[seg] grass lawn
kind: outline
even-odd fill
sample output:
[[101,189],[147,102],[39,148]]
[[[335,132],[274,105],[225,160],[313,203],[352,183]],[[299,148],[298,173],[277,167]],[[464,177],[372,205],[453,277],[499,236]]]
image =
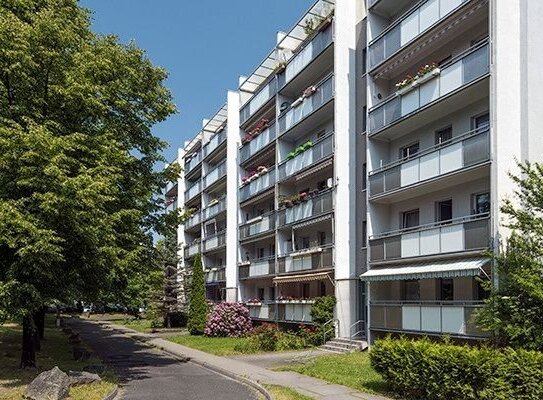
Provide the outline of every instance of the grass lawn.
[[144,333],[148,333],[152,332],[152,325],[151,327],[152,321],[144,319],[126,318],[128,319],[113,321],[117,324],[122,325],[128,328]]
[[[72,347],[68,342],[68,337],[54,326],[53,318],[46,318],[45,340],[41,342],[41,351],[37,353],[37,359],[38,369],[32,370],[23,370],[19,369],[22,335],[22,328],[16,324],[8,324],[0,325],[0,400],[21,400],[26,387],[39,373],[57,366],[65,372],[69,370],[81,370],[84,366],[101,364],[101,360],[93,359],[82,361],[74,361],[72,355]],[[100,400],[114,388],[117,381],[116,377],[111,371],[107,371],[101,383],[85,385],[70,390],[70,400]]]
[[300,394],[300,393],[292,389],[286,387],[275,385],[264,385],[264,386],[272,396],[274,400],[311,400],[314,398],[304,395]]
[[301,364],[293,364],[277,368],[276,370],[297,372],[306,375],[324,380],[328,382],[342,385],[350,387],[359,391],[377,394],[387,394],[387,387],[383,379],[371,366],[368,352],[356,352],[347,354],[335,354],[319,356],[307,363]]
[[222,338],[201,336],[181,335],[170,337],[167,340],[195,349],[207,352],[215,355],[222,356],[236,355],[243,354],[233,348],[238,344],[243,342],[246,338]]

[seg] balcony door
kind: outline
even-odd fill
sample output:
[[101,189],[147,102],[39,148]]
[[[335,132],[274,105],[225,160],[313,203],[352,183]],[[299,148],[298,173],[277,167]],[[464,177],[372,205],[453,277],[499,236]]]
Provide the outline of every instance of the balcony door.
[[446,222],[452,220],[453,217],[452,212],[452,198],[447,200],[436,203],[436,222]]

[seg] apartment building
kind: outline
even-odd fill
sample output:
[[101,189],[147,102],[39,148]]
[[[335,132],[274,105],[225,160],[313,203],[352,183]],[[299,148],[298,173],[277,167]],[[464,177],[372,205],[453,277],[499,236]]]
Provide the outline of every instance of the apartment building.
[[535,110],[541,105],[541,82],[535,80],[539,54],[527,37],[541,33],[537,20],[543,16],[542,6],[533,1],[501,2],[494,0],[368,0],[317,0],[289,32],[278,32],[276,45],[249,76],[240,78],[239,89],[227,93],[227,102],[180,151],[178,160],[185,169],[176,186],[166,189],[170,204],[192,210],[192,217],[179,228],[179,243],[183,246],[181,268],[190,270],[192,256],[202,253],[209,299],[245,302],[255,321],[272,321],[284,324],[310,323],[313,298],[332,294],[337,300],[335,320],[330,322],[340,337],[362,337],[369,340],[389,332],[450,336],[468,339],[482,338],[471,317],[485,296],[480,280],[496,278],[486,250],[498,250],[501,235],[499,201],[514,190],[506,173],[515,170],[515,160],[542,160],[543,145],[534,132],[543,125]]

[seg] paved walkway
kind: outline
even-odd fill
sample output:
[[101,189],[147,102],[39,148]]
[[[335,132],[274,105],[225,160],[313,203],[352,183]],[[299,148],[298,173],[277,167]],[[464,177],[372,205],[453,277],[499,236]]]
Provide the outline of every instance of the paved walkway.
[[130,400],[147,400],[151,399],[172,400],[178,400],[182,399],[193,400],[223,399],[228,400],[257,400],[263,396],[244,384],[191,362],[182,362],[177,358],[133,340],[131,338],[88,320],[74,320],[69,323],[81,336],[84,342],[90,346],[96,354],[119,373],[121,379],[122,393],[119,398]]
[[121,326],[110,324],[111,328],[135,339],[145,341],[149,344],[162,349],[168,353],[180,357],[188,357],[193,361],[217,370],[221,370],[263,384],[271,384],[289,387],[318,400],[391,400],[384,397],[362,393],[342,385],[330,384],[324,381],[293,372],[287,372],[271,371],[263,367],[248,363],[241,360],[217,356],[174,343],[149,334],[143,334]]

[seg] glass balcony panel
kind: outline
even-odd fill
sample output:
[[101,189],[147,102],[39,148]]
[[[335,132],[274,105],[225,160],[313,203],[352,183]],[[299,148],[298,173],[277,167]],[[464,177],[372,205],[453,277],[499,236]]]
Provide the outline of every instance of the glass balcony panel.
[[264,191],[272,187],[275,183],[275,169],[271,169],[274,167],[270,167],[268,172],[262,176],[257,179],[252,181],[248,184],[240,188],[240,201],[244,201],[255,195]]
[[333,191],[326,191],[325,193],[316,195],[316,196],[290,208],[281,209],[279,216],[279,225],[281,226],[293,223],[317,216],[334,210],[334,195]]
[[186,229],[191,228],[200,223],[201,221],[201,213],[199,212],[195,212],[190,218],[186,220],[185,224],[184,224]]
[[334,90],[334,80],[332,75],[318,86],[315,92],[309,97],[304,99],[301,104],[291,109],[281,116],[279,118],[279,134],[283,134],[285,132],[326,103],[332,99]]
[[214,135],[207,144],[203,147],[204,158],[208,156],[210,154],[218,147],[227,139],[227,133],[226,129],[223,129],[222,131]]
[[258,221],[248,224],[244,225],[240,227],[240,239],[243,239],[258,235],[265,232],[275,229],[275,212],[265,215]]
[[224,232],[219,232],[213,236],[206,238],[203,243],[203,251],[208,251],[224,246],[226,242],[226,236]]
[[200,253],[200,245],[201,243],[199,241],[190,245],[185,248],[185,258],[190,258]]
[[274,314],[274,310],[275,304],[262,304],[260,305],[248,305],[250,314],[250,317],[255,319],[272,320],[275,318]]
[[206,272],[205,277],[205,282],[208,283],[212,283],[223,282],[226,280],[225,273],[225,268],[223,267],[221,268],[217,268]]
[[277,88],[276,80],[272,78],[272,80],[253,96],[251,100],[241,109],[240,114],[240,123],[242,124],[245,122],[258,110],[269,100],[275,95]]
[[187,162],[185,162],[185,168],[184,166],[185,172],[186,173],[188,173],[192,171],[202,160],[202,156],[201,151],[197,151],[199,152],[194,156]]
[[283,162],[279,167],[279,175],[281,180],[285,179],[291,176],[317,162],[325,158],[333,153],[334,143],[334,138],[333,134],[323,139],[320,140],[314,144],[314,146],[308,149],[291,159]]
[[200,193],[201,189],[201,183],[202,182],[198,181],[194,183],[186,190],[185,195],[185,201],[191,200],[193,198],[198,194]]
[[276,125],[272,124],[265,130],[249,142],[240,148],[240,159],[242,163],[258,152],[276,138]]
[[226,175],[226,161],[224,161],[216,167],[211,171],[204,177],[204,189],[209,187],[211,185]]
[[226,210],[226,198],[223,198],[217,203],[209,207],[208,207],[203,211],[204,215],[204,219],[209,219]]
[[278,273],[289,273],[312,270],[316,270],[324,268],[333,268],[333,247],[322,247],[324,248],[319,248],[312,252],[308,251],[307,253],[300,253],[296,252],[286,257],[285,262],[279,269]]

